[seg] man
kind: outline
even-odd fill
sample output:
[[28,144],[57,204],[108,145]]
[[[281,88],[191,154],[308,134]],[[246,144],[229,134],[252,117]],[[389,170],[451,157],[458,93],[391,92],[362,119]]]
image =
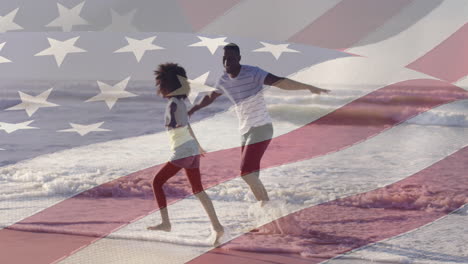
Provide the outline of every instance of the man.
[[263,85],[274,86],[286,90],[308,90],[312,93],[320,94],[329,92],[329,90],[322,89],[309,85],[294,81],[288,78],[276,76],[263,70],[258,67],[240,64],[241,57],[239,47],[233,43],[229,43],[224,48],[223,65],[225,69],[225,73],[220,77],[216,85],[216,90],[205,96],[199,103],[194,105],[188,112],[189,115],[212,103],[215,99],[224,94],[234,103],[239,122],[239,129],[242,136],[241,155],[242,159],[241,164],[241,176],[251,189],[255,197],[262,205],[269,200],[268,193],[259,178],[260,161],[273,136],[273,132],[272,121],[269,115],[263,96]]

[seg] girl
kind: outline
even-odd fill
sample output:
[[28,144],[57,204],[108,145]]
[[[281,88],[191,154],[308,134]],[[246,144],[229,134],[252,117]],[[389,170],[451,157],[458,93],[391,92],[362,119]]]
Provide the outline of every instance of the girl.
[[158,94],[169,100],[166,108],[165,123],[170,140],[172,153],[170,160],[161,168],[155,176],[153,182],[153,188],[154,194],[160,209],[162,223],[158,225],[148,227],[149,230],[160,230],[168,232],[172,229],[168,214],[166,198],[162,187],[165,182],[183,168],[189,180],[194,194],[200,201],[208,215],[215,233],[215,238],[213,242],[215,246],[219,244],[219,239],[223,235],[224,230],[218,219],[211,200],[204,191],[201,181],[199,166],[200,155],[204,153],[199,144],[192,130],[188,121],[187,109],[184,101],[190,91],[186,73],[184,69],[175,63],[168,63],[159,65],[158,69],[154,72],[156,76],[156,86],[159,86]]

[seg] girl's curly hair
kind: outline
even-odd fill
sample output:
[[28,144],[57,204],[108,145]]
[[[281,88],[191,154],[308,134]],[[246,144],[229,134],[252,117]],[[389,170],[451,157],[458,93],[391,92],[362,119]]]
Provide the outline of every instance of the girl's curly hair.
[[[168,91],[165,92],[170,93],[176,90],[182,86],[178,78],[178,75],[182,77],[187,78],[187,75],[185,69],[176,63],[167,62],[169,63],[160,64],[157,69],[157,70],[154,71],[155,77],[156,75],[156,80],[167,83],[166,87],[167,87]],[[186,98],[188,96],[186,95],[178,95],[182,98]],[[160,91],[157,92],[160,93]]]

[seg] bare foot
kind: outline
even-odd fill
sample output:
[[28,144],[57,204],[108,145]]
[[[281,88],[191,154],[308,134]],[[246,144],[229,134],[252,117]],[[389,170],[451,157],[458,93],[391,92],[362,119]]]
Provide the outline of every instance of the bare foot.
[[220,245],[221,244],[220,241],[221,238],[224,234],[224,228],[222,227],[218,228],[217,230],[213,230],[215,233],[215,238],[213,242],[213,246],[216,247]]
[[261,200],[260,203],[260,207],[264,207],[269,201],[270,200]]
[[147,227],[147,230],[151,230],[160,231],[170,232],[171,230],[171,225],[169,224],[162,223],[160,224],[155,226],[151,226]]

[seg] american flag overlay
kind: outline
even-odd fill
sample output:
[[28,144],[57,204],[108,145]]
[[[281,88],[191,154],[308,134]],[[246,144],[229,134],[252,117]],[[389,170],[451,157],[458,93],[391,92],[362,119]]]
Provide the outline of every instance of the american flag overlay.
[[[172,0],[99,1],[83,0],[10,0],[0,5],[0,263],[298,263],[468,263],[468,162],[468,2],[463,0]],[[192,92],[185,102],[189,108],[209,92],[223,73],[223,47],[230,42],[240,45],[241,64],[257,66],[272,74],[330,90],[328,94],[318,95],[299,90],[289,91],[267,86],[264,97],[275,128],[273,138],[261,162],[260,174],[271,200],[262,207],[239,176],[241,146],[237,119],[231,103],[225,95],[192,116],[190,121],[200,143],[207,152],[201,160],[202,183],[225,230],[221,245],[212,247],[210,222],[195,198],[185,174],[179,173],[164,185],[172,227],[171,232],[146,230],[161,221],[151,185],[154,176],[171,154],[164,124],[165,99],[157,95],[153,71],[162,63],[175,62],[186,69]]]

